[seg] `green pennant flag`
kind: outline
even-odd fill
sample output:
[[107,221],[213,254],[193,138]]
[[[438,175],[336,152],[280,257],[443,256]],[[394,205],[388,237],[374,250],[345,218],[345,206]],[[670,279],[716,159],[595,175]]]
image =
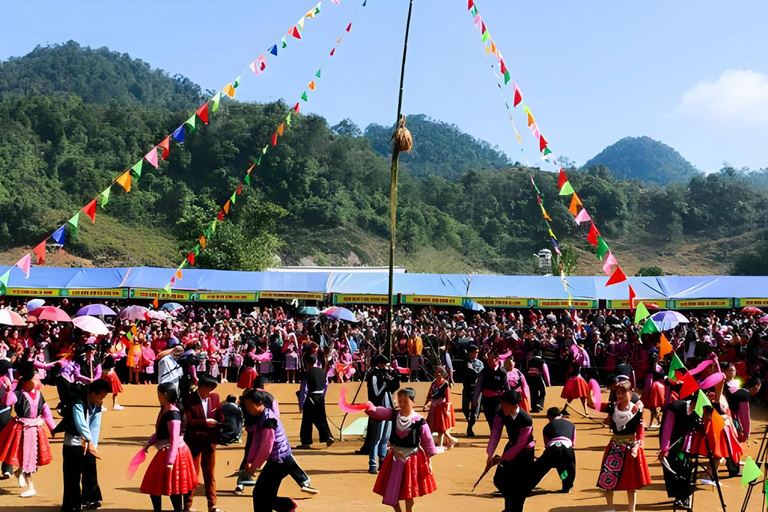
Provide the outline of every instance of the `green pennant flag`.
[[132,341],[133,339],[133,334],[131,331],[127,331],[125,334],[126,339],[128,339],[128,341]]
[[234,192],[231,197],[230,200],[233,206],[236,202],[236,200],[237,194],[238,193]]
[[264,155],[260,155],[256,161],[256,165],[258,166],[261,165],[262,156]]
[[543,155],[546,156],[552,153],[552,151],[548,148],[550,147],[546,147],[543,152]]
[[104,206],[105,207],[109,200],[111,189],[112,188],[107,188],[100,194],[101,200],[100,204],[103,210]]
[[235,80],[233,86],[235,88],[239,87],[240,81],[241,76],[238,76]]
[[560,190],[559,195],[571,195],[575,193],[575,192],[572,186],[569,181],[566,181],[566,182]]
[[511,75],[509,71],[506,71],[504,74],[505,85],[508,84],[511,79]]
[[641,334],[652,333],[656,333],[660,332],[660,331],[656,325],[652,318],[648,318],[645,322],[641,331]]
[[318,78],[321,78],[321,69],[319,69],[315,76]]
[[306,91],[304,91],[301,97],[302,100],[307,101],[308,101],[308,97]]
[[250,175],[246,175],[244,179],[244,182],[248,185],[250,185]]
[[142,159],[134,165],[131,169],[131,171],[135,174],[137,178],[140,178],[141,176],[143,164],[143,159]]
[[677,354],[673,354],[672,360],[670,366],[668,373],[668,377],[671,379],[675,379],[675,372],[677,369],[681,369],[685,368],[684,364],[680,360]]
[[164,288],[165,292],[169,294],[171,293],[171,290],[170,283],[167,283],[165,287]]
[[483,42],[487,42],[490,38],[490,35],[488,31],[487,30],[483,33],[482,40]]
[[741,487],[744,488],[752,482],[762,476],[762,472],[760,468],[752,458],[748,457],[743,468],[743,471],[741,483]]
[[195,256],[198,256],[201,248],[200,245],[198,245],[193,249],[192,253],[193,252]]
[[210,230],[211,228],[211,233],[215,233],[216,229],[216,226],[218,221],[216,220],[215,220],[211,223]]
[[292,112],[289,112],[286,118],[286,122],[289,127],[291,124]]
[[472,10],[470,11],[473,16],[476,16],[479,12],[476,6],[473,6]]
[[2,292],[2,294],[5,294],[10,274],[10,268],[9,270],[4,273],[5,274],[0,275],[0,292]]
[[204,234],[207,239],[211,237],[212,232],[210,227],[204,230]]
[[262,151],[262,154],[266,154],[267,150],[268,150],[268,146],[265,146]]
[[215,112],[218,110],[220,104],[221,96],[221,92],[218,92],[213,98],[213,102],[212,111]]
[[315,9],[315,14],[319,14],[321,12],[320,8],[320,4],[319,2]]
[[76,237],[77,235],[79,218],[80,212],[79,212],[67,221],[70,226],[70,237]]
[[694,409],[694,411],[701,419],[703,416],[703,408],[711,405],[711,403],[706,395],[702,390],[698,390],[697,397]]
[[196,114],[194,114],[183,124],[185,124],[189,126],[190,131],[194,131],[196,128]]
[[602,237],[598,235],[597,238],[598,242],[597,249],[597,256],[598,260],[602,261],[603,257],[610,251],[609,247]]
[[634,322],[639,325],[640,322],[650,316],[650,314],[647,309],[647,308],[643,302],[639,302],[636,308],[635,317]]
[[540,197],[541,193],[537,186],[533,181],[532,183],[536,192]]
[[286,39],[284,35],[281,40],[282,46],[282,48],[286,48],[287,46]]

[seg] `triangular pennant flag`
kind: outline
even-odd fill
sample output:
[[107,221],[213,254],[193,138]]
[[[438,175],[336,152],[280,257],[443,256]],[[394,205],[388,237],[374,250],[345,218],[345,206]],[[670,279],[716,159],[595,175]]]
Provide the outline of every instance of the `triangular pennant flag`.
[[290,30],[289,28],[288,34],[292,36],[297,39],[301,39],[301,35],[300,32],[296,26],[293,26]]
[[579,225],[584,222],[591,220],[591,218],[585,208],[582,208],[578,215],[576,216],[575,221],[577,225]]
[[95,221],[96,207],[97,199],[95,198],[87,204],[81,211],[85,212],[95,225]]
[[528,115],[528,125],[529,127],[535,124],[534,117],[533,119],[532,113],[529,112]]
[[764,475],[759,467],[751,457],[747,457],[743,470],[741,485],[742,488],[747,486],[749,484]]
[[703,391],[699,390],[697,394],[696,401],[694,408],[694,412],[700,417],[698,418],[703,418],[704,411],[704,407],[711,407],[712,405],[708,397]]
[[233,192],[232,197],[231,195],[230,200],[233,205],[236,204],[236,200],[237,194],[236,192]]
[[[673,354],[672,360],[670,366],[668,373],[668,378],[677,380],[676,374],[676,370],[685,368],[684,364],[680,360],[677,354]],[[639,304],[638,307],[639,310]]]
[[596,250],[598,260],[602,261],[603,257],[610,251],[609,247],[602,237],[598,235],[597,240],[598,240],[597,251]]
[[309,10],[305,16],[306,17],[312,19],[315,17],[315,13],[314,9]]
[[684,399],[696,392],[701,388],[691,373],[686,373],[682,381],[682,387],[679,393],[679,398]]
[[278,135],[276,131],[272,136],[271,141],[271,143],[273,147],[276,146],[278,137]]
[[171,292],[171,286],[169,282],[164,288],[164,291],[168,294],[172,293]]
[[4,274],[0,275],[0,292],[1,290],[4,294],[8,284],[11,268],[4,273]]
[[41,265],[45,263],[46,249],[46,243],[47,242],[43,241],[34,248],[33,251],[37,256],[37,265]]
[[28,253],[18,261],[14,266],[17,267],[24,271],[27,279],[29,278],[31,262],[31,257],[30,253]]
[[67,223],[70,225],[70,236],[72,237],[76,237],[77,235],[79,220],[79,216],[80,212],[76,213],[73,217],[69,219]]
[[643,302],[639,302],[635,314],[634,322],[639,325],[642,320],[644,320],[650,316],[650,314],[647,309],[647,308]]
[[278,50],[277,45],[273,45],[269,50],[269,53],[273,54],[275,56],[279,55],[278,54]]
[[715,439],[720,439],[720,435],[724,428],[725,424],[725,420],[715,408],[712,412],[711,419],[712,428],[714,435]]
[[321,69],[319,69],[316,74],[315,76],[318,78],[321,78]]
[[594,222],[591,222],[590,229],[587,239],[590,244],[596,246],[598,245],[598,240],[597,238],[600,234],[595,225]]
[[330,56],[334,56],[335,52],[335,48],[336,50],[335,46],[334,49],[333,47],[330,53]]
[[513,84],[514,88],[514,97],[513,106],[516,107],[523,101],[522,93],[516,83]]
[[656,324],[653,320],[652,318],[648,318],[645,322],[641,331],[641,334],[648,334],[660,332]]
[[134,165],[131,169],[131,170],[136,177],[139,178],[141,177],[143,166],[143,159],[142,159]]
[[468,10],[471,10],[474,5],[474,1],[472,0],[468,0]]
[[217,224],[217,221],[213,221],[210,226],[211,232],[214,233],[215,233]]
[[627,277],[618,265],[613,274],[610,278],[606,283],[606,287],[620,283],[626,281]]
[[[241,76],[238,76],[235,80],[233,84],[233,86],[235,89],[239,87],[240,83],[240,80]],[[233,95],[232,97],[234,97]]]
[[301,99],[305,101],[305,102],[308,101],[308,97],[306,91],[304,91],[301,97]]
[[190,265],[194,266],[195,264],[195,256],[193,252],[190,252],[187,257],[187,261],[188,261]]
[[224,213],[229,214],[230,206],[231,202],[232,201],[228,200],[223,207],[223,209]]
[[286,119],[286,123],[289,127],[291,125],[291,121],[292,113],[293,112],[289,111],[287,116]]
[[542,152],[543,157],[541,158],[546,160],[548,159],[548,155],[551,155],[552,151],[547,147],[546,146]]
[[[217,220],[219,221],[223,221],[225,212],[222,210],[220,210],[217,215]],[[227,207],[228,209],[228,205],[226,205]]]
[[223,92],[225,94],[231,98],[235,98],[235,89],[231,83],[229,84],[228,85],[224,87]]
[[303,31],[304,27],[304,21],[305,17],[303,17],[297,22],[296,26],[298,27],[299,31]]
[[659,358],[662,359],[668,354],[673,352],[673,348],[671,344],[664,334],[662,332],[660,340]]
[[543,152],[547,147],[548,143],[543,136],[540,136],[540,151]]
[[199,243],[202,248],[205,249],[207,245],[207,240],[205,236],[204,235],[199,238]]
[[281,46],[283,49],[287,47],[286,39],[284,35],[281,39],[282,46],[281,44]]
[[190,131],[194,131],[196,128],[196,122],[197,116],[193,115],[184,123],[190,127]]
[[248,185],[250,185],[250,175],[246,175],[244,179],[244,182]]
[[[180,280],[183,279],[183,275],[182,272],[181,267],[176,271],[175,276],[176,278]],[[186,261],[182,263],[182,266],[185,262],[186,264]]]
[[183,143],[185,139],[185,137],[184,126],[182,125],[175,130],[172,136],[174,140],[178,142],[179,143]]
[[350,32],[352,27],[352,23],[350,23],[346,29],[346,32]]
[[619,265],[614,255],[609,251],[603,265],[603,272],[607,275],[611,275],[613,271],[613,267]]
[[294,108],[293,110],[297,113],[301,112],[300,111],[300,103],[297,103]]
[[193,254],[196,256],[198,256],[200,251],[200,247],[198,244],[193,250]]
[[207,102],[205,103],[199,107],[196,113],[199,118],[205,123],[203,124],[208,124],[209,120],[208,109],[208,104]]
[[[125,171],[115,182],[123,187],[126,192],[130,192],[131,188],[132,178],[130,171]],[[101,203],[105,205],[105,201]],[[108,198],[108,193],[107,196]]]
[[490,35],[488,31],[487,30],[483,32],[482,41],[482,42],[486,42],[490,40]]
[[168,136],[157,146],[161,148],[162,148],[162,152],[161,157],[163,160],[167,160],[168,157],[170,152],[170,136]]
[[152,303],[153,306],[156,310],[159,306],[159,302],[158,297],[155,297]]
[[144,157],[145,160],[151,165],[155,168],[157,169],[159,164],[158,165],[157,147],[155,147],[147,153]]
[[308,85],[308,88],[313,91],[315,91],[315,83],[313,79]]
[[213,102],[212,111],[215,112],[217,111],[220,105],[221,97],[222,92],[218,92],[213,96],[212,100]]
[[247,170],[247,175],[249,175],[253,169],[254,169],[257,164],[255,163],[253,163]]
[[559,195],[565,195],[574,194],[575,192],[572,186],[569,181],[565,181],[567,182],[560,188]]
[[269,146],[268,145],[264,147],[262,151],[262,154],[266,154]]
[[558,181],[558,189],[562,189],[562,188],[568,181],[567,175],[566,174],[562,168],[561,168],[559,172]]
[[634,310],[635,303],[635,299],[637,296],[634,290],[630,284],[628,287],[629,297],[629,301],[630,311]]
[[109,200],[110,195],[111,191],[111,188],[106,188],[100,195],[101,200],[100,201],[100,205],[103,209],[105,207]]
[[242,183],[241,183],[237,185],[239,186],[238,187],[236,191],[236,195],[238,195],[238,196],[242,194]]
[[283,136],[285,127],[285,123],[281,123],[278,127],[277,132],[279,136]]
[[569,211],[575,216],[577,216],[579,211],[579,209],[580,205],[583,209],[583,204],[580,199],[576,193],[572,194],[572,199],[569,207]]

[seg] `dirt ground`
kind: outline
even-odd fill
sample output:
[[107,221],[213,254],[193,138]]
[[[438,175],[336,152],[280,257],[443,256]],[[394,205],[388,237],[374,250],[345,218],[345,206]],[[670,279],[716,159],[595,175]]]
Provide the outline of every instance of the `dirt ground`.
[[[104,499],[101,510],[129,512],[151,509],[149,497],[141,493],[139,488],[147,462],[130,481],[126,480],[125,471],[129,461],[151,434],[158,410],[154,386],[125,386],[126,390],[119,400],[126,410],[104,412],[99,451],[99,477]],[[316,443],[316,449],[295,452],[296,459],[311,477],[313,486],[321,492],[313,497],[303,494],[289,477],[282,483],[281,494],[298,499],[300,511],[329,511],[389,510],[371,490],[375,477],[367,473],[367,458],[353,453],[361,445],[362,437],[346,437],[328,449]],[[488,475],[472,494],[472,486],[484,468],[488,429],[483,421],[476,426],[477,437],[471,440],[463,437],[466,424],[457,410],[459,445],[450,451],[436,455],[432,462],[439,490],[416,501],[416,510],[462,511],[497,511],[503,509],[503,500],[493,496],[492,475]],[[572,494],[552,493],[560,487],[557,473],[552,471],[526,503],[526,511],[548,510],[555,512],[598,512],[606,510],[604,499],[595,485],[602,453],[609,437],[608,430],[573,413],[571,418],[577,425],[577,475]],[[0,512],[58,512],[62,493],[61,454],[61,435],[52,440],[53,462],[35,475],[37,497],[22,499],[15,479],[0,482]],[[230,477],[237,469],[244,449],[242,444],[218,449],[216,474],[220,508],[227,512],[252,510],[250,487],[242,497],[234,495],[235,478]],[[655,511],[672,510],[671,502],[666,496],[658,454],[658,430],[649,430],[646,439],[646,452],[652,475],[652,484],[638,492],[638,509]],[[297,445],[300,420],[295,395],[296,385],[269,385],[280,402],[282,418],[293,446]],[[740,510],[745,493],[738,478],[723,480],[723,493],[729,510]],[[709,511],[721,510],[714,487],[701,485],[695,496],[694,510]],[[768,419],[768,412],[762,408],[753,408],[753,439],[748,452],[755,457]],[[541,452],[541,431],[547,421],[542,413],[533,415],[538,456]],[[548,389],[547,406],[562,406],[559,387]],[[201,482],[194,504],[195,510],[206,511],[206,502]],[[329,419],[339,426],[343,416],[336,405],[328,405]],[[240,395],[234,384],[223,384],[216,390],[223,398],[228,394]],[[760,511],[762,493],[755,492],[747,510]],[[328,394],[328,404],[336,404],[341,386],[331,385]],[[616,510],[626,510],[626,493],[616,493]],[[427,384],[416,384],[417,403],[422,403]],[[51,405],[57,404],[55,388],[46,388],[45,395]],[[460,404],[460,384],[454,388],[454,403]],[[348,384],[350,399],[358,385]],[[357,419],[350,415],[344,427]],[[170,503],[166,498],[163,509],[170,510]],[[364,388],[358,401],[364,400]]]

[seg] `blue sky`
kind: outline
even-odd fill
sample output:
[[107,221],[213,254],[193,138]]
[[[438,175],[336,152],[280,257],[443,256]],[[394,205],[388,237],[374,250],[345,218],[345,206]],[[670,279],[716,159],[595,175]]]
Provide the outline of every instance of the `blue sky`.
[[[553,151],[581,164],[621,137],[646,135],[669,144],[703,171],[717,170],[725,160],[735,166],[768,167],[768,158],[763,150],[768,131],[768,44],[765,37],[768,2],[751,0],[737,2],[648,0],[639,2],[552,0],[478,0],[477,5]],[[278,39],[318,0],[263,0],[212,2],[185,0],[110,2],[92,0],[75,2],[29,0],[4,4],[4,26],[0,36],[0,59],[27,54],[37,45],[75,40],[82,44],[124,52],[174,74],[180,72],[208,89],[221,88]],[[324,74],[305,109],[324,115],[331,124],[347,116],[363,127],[372,122],[391,125],[394,121],[407,0],[370,0],[364,9],[361,0],[342,0],[339,6],[323,0],[321,14],[306,23],[302,42],[288,38],[289,47],[268,61],[268,68],[260,78],[245,72],[237,98],[248,101],[269,101],[282,98],[294,104],[320,66]],[[520,153],[489,67],[494,61],[486,55],[464,0],[415,0],[405,91],[404,112],[421,113],[456,124],[465,131],[499,146],[516,160]],[[536,159],[537,147],[519,110],[514,115],[531,161]],[[341,34],[345,36],[333,59],[327,53]],[[343,32],[350,20],[354,22],[351,35]]]

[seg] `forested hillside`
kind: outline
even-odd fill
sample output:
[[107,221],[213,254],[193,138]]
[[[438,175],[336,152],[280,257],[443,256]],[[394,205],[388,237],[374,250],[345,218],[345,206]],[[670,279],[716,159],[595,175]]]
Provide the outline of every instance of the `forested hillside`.
[[[0,244],[3,263],[13,263],[20,247],[32,247],[56,229],[195,111],[198,87],[154,70],[125,56],[68,45],[36,50],[29,56],[0,64],[0,85],[13,82],[8,76],[25,77],[21,86],[3,85],[0,106]],[[320,116],[298,114],[277,147],[269,149],[232,211],[197,259],[200,267],[254,270],[273,265],[278,254],[284,263],[345,264],[384,264],[387,260],[390,129],[372,125],[363,133],[349,120],[332,127]],[[415,140],[414,152],[405,158],[399,193],[398,226],[398,262],[415,271],[533,272],[533,253],[550,245],[527,169],[511,166],[504,154],[449,125],[414,114],[407,119]],[[169,159],[157,170],[146,167],[128,195],[115,187],[105,210],[98,209],[96,226],[81,222],[79,234],[65,246],[68,264],[177,266],[230,195],[258,150],[265,145],[289,109],[284,103],[248,104],[226,100],[207,125],[189,134],[183,145],[173,143]],[[605,166],[568,174],[628,273],[653,264],[675,273],[738,271],[749,274],[766,263],[762,230],[768,219],[768,194],[752,186],[743,172],[732,169],[661,187],[617,179]],[[532,169],[560,242],[578,256],[577,274],[599,272],[597,261],[585,240],[586,228],[575,225],[563,199],[557,195],[557,174]],[[94,69],[105,63],[124,81],[114,84],[114,96],[101,97],[105,81],[90,80]],[[131,74],[138,65],[137,83],[149,76],[154,85],[140,95],[130,93]],[[69,62],[66,74],[47,74],[39,59]]]

